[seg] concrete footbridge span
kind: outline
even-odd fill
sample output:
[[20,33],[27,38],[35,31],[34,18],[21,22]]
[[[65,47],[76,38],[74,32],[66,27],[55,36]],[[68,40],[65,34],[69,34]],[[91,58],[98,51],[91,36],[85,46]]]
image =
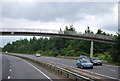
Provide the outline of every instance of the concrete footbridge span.
[[108,43],[113,43],[113,41],[114,37],[112,36],[99,35],[97,34],[85,33],[73,31],[64,31],[58,30],[44,29],[27,28],[1,28],[0,31],[0,35],[3,36],[42,36],[55,37],[70,38],[84,40],[91,41],[90,56],[91,58],[93,55],[93,41]]

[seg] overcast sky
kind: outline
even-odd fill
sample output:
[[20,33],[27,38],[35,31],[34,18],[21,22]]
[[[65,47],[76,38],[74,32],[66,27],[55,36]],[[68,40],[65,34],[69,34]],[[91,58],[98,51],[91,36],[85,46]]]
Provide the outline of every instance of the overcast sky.
[[[73,24],[74,28],[75,26],[76,31],[83,32],[84,32],[88,25],[89,27],[90,25],[90,29],[94,32],[96,33],[99,28],[108,33],[116,34],[117,31],[118,33],[118,3],[116,2],[5,2],[3,3],[2,4],[2,27],[5,28],[31,28],[48,29],[52,29],[59,30],[61,27],[63,31],[66,25],[67,26]],[[2,39],[3,40],[1,45],[0,46],[4,46],[7,42],[12,41],[18,39],[20,39],[20,37],[0,37],[0,39]],[[24,38],[23,36],[22,38]]]

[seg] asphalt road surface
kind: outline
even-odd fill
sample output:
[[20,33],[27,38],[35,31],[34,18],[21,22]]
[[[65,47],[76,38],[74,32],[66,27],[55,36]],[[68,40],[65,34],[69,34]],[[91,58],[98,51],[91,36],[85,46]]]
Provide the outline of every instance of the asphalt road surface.
[[51,79],[60,79],[60,78],[54,75],[47,71],[43,68],[39,67],[36,65],[36,66],[31,63],[21,59],[17,57],[6,55],[2,55],[2,79],[40,79],[40,81],[42,80],[49,81],[54,81]]
[[70,67],[75,68],[78,70],[86,72],[100,76],[105,78],[106,80],[106,78],[109,79],[118,79],[118,74],[119,76],[118,71],[118,66],[115,66],[104,64],[101,66],[94,66],[94,68],[92,69],[84,69],[76,68],[76,60],[63,59],[59,58],[47,57],[41,56],[43,57],[36,57],[35,55],[31,55],[17,54],[18,55],[27,57],[39,60],[47,60],[47,61],[62,65]]

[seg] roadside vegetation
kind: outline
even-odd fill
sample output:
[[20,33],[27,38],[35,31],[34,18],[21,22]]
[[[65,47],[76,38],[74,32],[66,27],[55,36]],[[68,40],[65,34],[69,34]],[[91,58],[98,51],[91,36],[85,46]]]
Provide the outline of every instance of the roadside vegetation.
[[2,49],[0,46],[0,51],[1,53]]
[[[90,41],[80,40],[76,39],[60,38],[49,37],[48,39],[48,37],[44,38],[41,37],[39,38],[34,37],[29,40],[27,38],[25,39],[21,39],[11,43],[6,44],[3,48],[3,51],[6,51],[14,53],[19,53],[30,54],[34,54],[38,52],[40,52],[42,55],[47,56],[55,56],[53,57],[60,56],[66,56],[79,57],[81,55],[85,55],[89,57],[90,49]],[[114,39],[114,44],[106,43],[94,42],[94,56],[100,58],[98,59],[104,60],[110,63],[118,63],[119,65],[120,61],[120,34],[115,35],[109,34],[104,32],[100,29],[97,30],[97,33],[95,33],[91,31],[89,25],[85,31],[85,33],[94,34],[104,35],[108,36],[112,36],[116,39]],[[67,31],[71,31],[76,32],[75,27],[74,29],[73,25],[70,25],[70,27],[65,27],[64,33],[67,34]],[[62,31],[61,28],[60,31]]]

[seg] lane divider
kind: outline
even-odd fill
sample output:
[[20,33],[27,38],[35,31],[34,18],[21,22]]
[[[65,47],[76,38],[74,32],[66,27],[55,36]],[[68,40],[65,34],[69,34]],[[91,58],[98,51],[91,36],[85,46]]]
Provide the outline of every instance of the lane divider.
[[11,68],[9,71],[11,72]]
[[10,76],[8,76],[8,79],[10,79]]

